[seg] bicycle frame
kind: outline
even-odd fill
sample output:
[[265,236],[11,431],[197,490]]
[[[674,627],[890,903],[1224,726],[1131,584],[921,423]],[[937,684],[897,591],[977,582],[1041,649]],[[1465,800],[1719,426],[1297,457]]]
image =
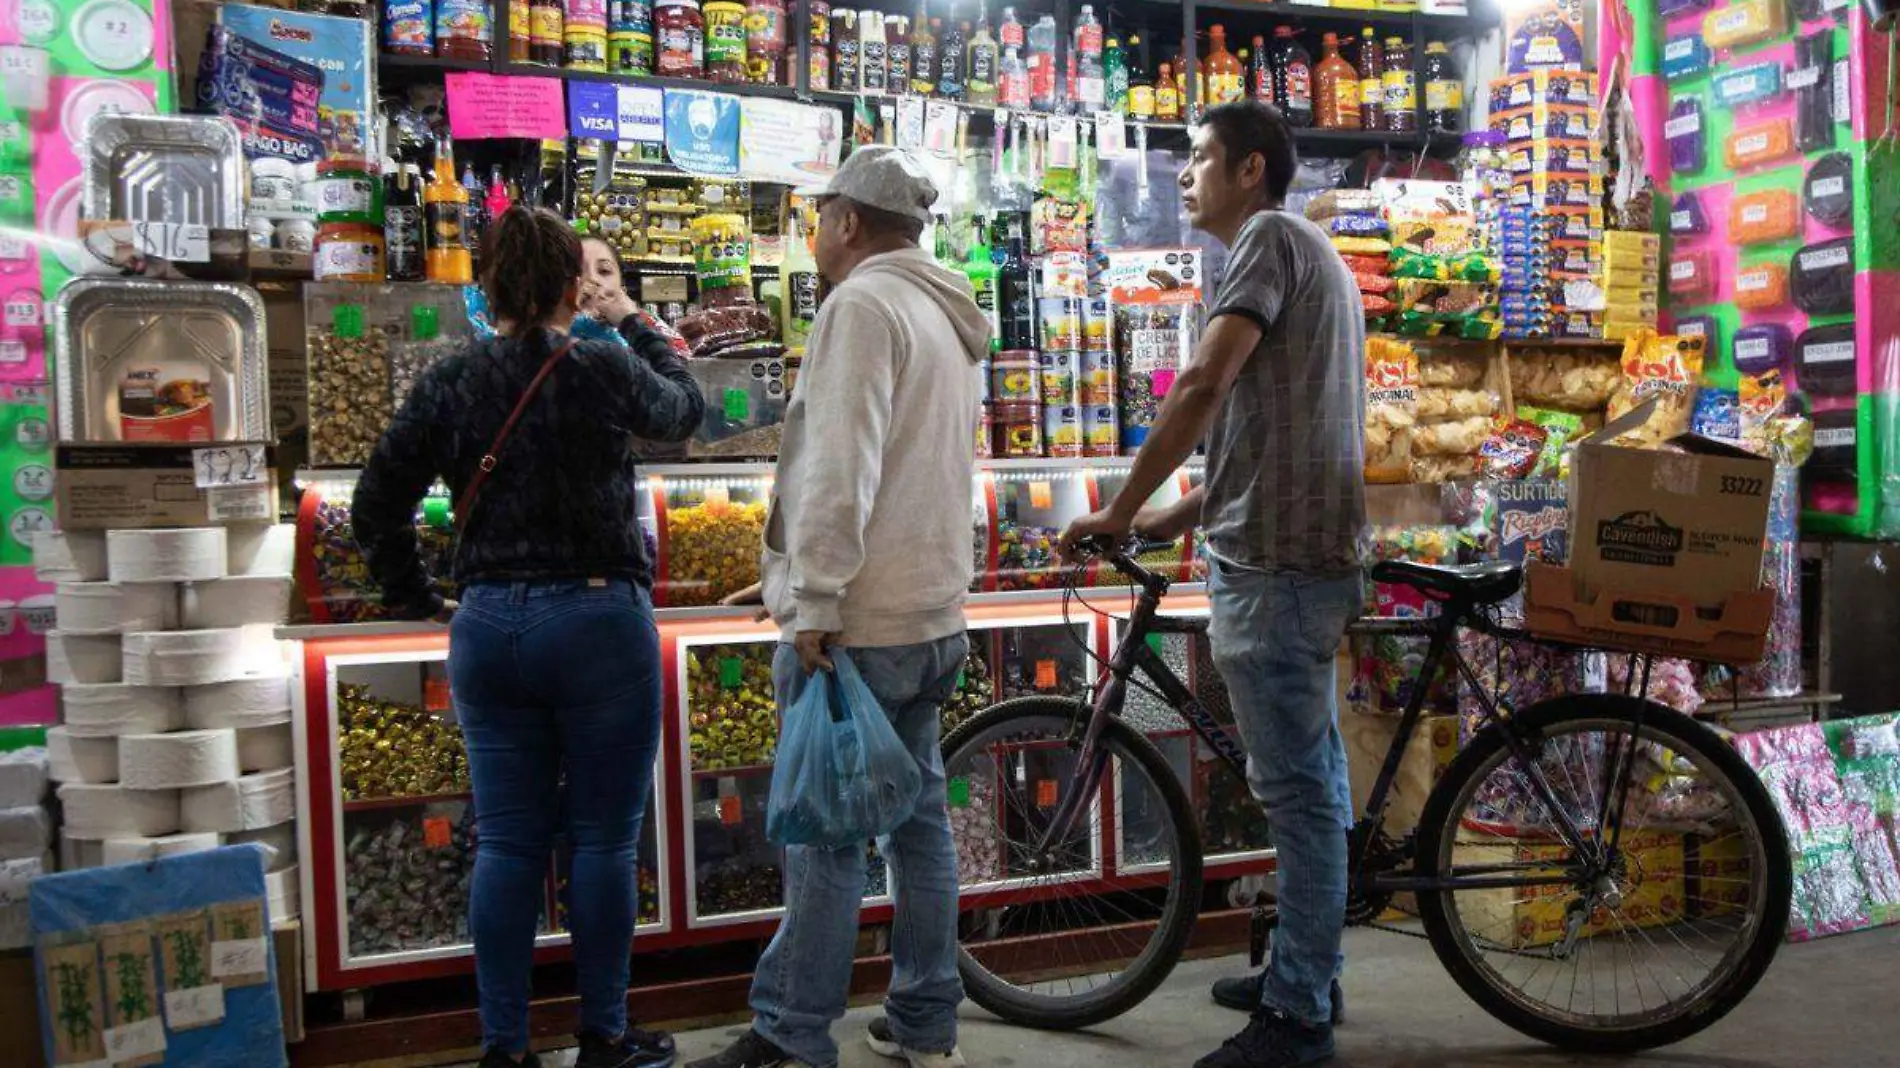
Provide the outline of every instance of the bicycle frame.
[[[1528,778],[1538,801],[1555,816],[1563,844],[1574,850],[1583,867],[1569,866],[1566,873],[1580,879],[1597,874],[1620,842],[1622,809],[1631,783],[1636,745],[1612,755],[1611,777],[1596,824],[1604,833],[1593,842],[1559,802],[1526,736],[1503,717],[1468,662],[1455,648],[1456,633],[1462,624],[1506,640],[1531,637],[1496,625],[1474,606],[1447,601],[1436,618],[1390,622],[1382,630],[1428,637],[1430,644],[1367,802],[1367,810],[1353,828],[1381,828],[1406,751],[1423,718],[1426,699],[1446,661],[1477,697],[1486,726],[1501,726],[1512,758]],[[1107,773],[1107,755],[1099,743],[1109,718],[1120,716],[1130,676],[1138,669],[1242,780],[1246,780],[1246,753],[1235,737],[1222,726],[1144,640],[1151,633],[1203,633],[1205,625],[1162,617],[1158,609],[1170,583],[1138,566],[1124,554],[1116,551],[1105,558],[1141,590],[1119,642],[1097,686],[1078,746],[1079,788],[1062,798],[1037,847],[1046,852],[1065,839]],[[1367,889],[1382,893],[1539,887],[1551,885],[1550,864],[1539,864],[1544,876],[1506,875],[1524,865],[1502,864],[1472,866],[1449,875],[1420,875],[1415,861],[1410,870],[1367,872]],[[1348,868],[1357,879],[1370,853],[1375,835],[1355,832]],[[1641,693],[1647,690],[1648,660],[1643,660]]]

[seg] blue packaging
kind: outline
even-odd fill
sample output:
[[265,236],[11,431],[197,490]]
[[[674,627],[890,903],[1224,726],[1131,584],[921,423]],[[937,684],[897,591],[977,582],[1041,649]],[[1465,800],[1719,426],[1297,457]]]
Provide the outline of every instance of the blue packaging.
[[318,104],[321,141],[327,156],[370,156],[372,152],[372,57],[376,51],[369,21],[237,4],[222,4],[218,10],[219,23],[227,32],[321,69],[323,81]]
[[1739,398],[1736,390],[1706,387],[1698,391],[1692,412],[1690,428],[1694,434],[1737,445],[1741,439],[1741,424]]
[[385,52],[423,56],[432,55],[435,48],[434,9],[432,0],[385,0],[382,9],[382,46]]
[[1709,69],[1711,54],[1699,32],[1690,32],[1684,34],[1672,36],[1665,43],[1662,60],[1662,71],[1666,81],[1674,82],[1704,73]]
[[1532,560],[1561,565],[1567,560],[1568,523],[1567,486],[1562,479],[1534,479],[1500,480],[1493,484],[1496,504],[1498,558],[1521,564]]
[[1760,63],[1736,70],[1718,73],[1712,81],[1717,102],[1730,109],[1771,99],[1780,94],[1782,86],[1781,66],[1776,63]]
[[1733,339],[1732,357],[1737,370],[1750,374],[1760,374],[1768,369],[1786,367],[1793,342],[1791,332],[1786,326],[1778,324],[1758,324],[1737,329]]

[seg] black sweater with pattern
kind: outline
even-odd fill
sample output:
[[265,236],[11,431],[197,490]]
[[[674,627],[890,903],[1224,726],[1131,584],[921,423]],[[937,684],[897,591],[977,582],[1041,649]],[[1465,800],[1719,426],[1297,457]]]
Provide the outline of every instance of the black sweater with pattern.
[[[632,315],[620,326],[631,352],[606,341],[580,341],[550,374],[517,423],[469,516],[459,514],[453,579],[458,583],[610,577],[651,585],[653,575],[635,510],[640,489],[632,438],[677,442],[690,437],[700,424],[706,403],[673,342]],[[459,503],[478,464],[528,385],[564,337],[540,330],[528,337],[482,339],[427,370],[391,422],[356,486],[351,512],[354,534],[395,618],[428,618],[442,605],[421,556],[414,526],[415,508],[439,476]]]

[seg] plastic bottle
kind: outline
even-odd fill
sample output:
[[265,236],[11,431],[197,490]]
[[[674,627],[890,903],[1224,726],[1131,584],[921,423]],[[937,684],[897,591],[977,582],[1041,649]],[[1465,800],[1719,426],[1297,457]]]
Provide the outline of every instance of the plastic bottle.
[[810,248],[803,209],[789,212],[789,230],[781,273],[786,285],[781,305],[783,342],[790,350],[801,350],[806,346],[818,308],[819,280],[816,263]]
[[435,55],[435,34],[433,4],[432,0],[386,0],[382,7],[382,49],[384,53],[424,57]]
[[[531,37],[532,5],[524,0],[512,0],[508,5],[508,60],[512,63],[528,63],[531,57]],[[434,40],[434,15],[430,14],[430,38]],[[430,54],[434,54],[433,45]]]
[[1425,121],[1427,130],[1434,133],[1461,134],[1464,127],[1464,78],[1443,42],[1433,41],[1426,44],[1423,74],[1425,85]]
[[1248,65],[1248,80],[1247,91],[1254,99],[1267,103],[1274,103],[1273,80],[1269,52],[1262,36],[1257,35],[1252,38],[1252,52]]
[[840,92],[857,93],[861,91],[861,33],[875,28],[861,25],[857,10],[839,7],[833,10],[829,22],[833,45],[832,71],[833,87]]
[[1281,25],[1274,30],[1274,52],[1270,64],[1274,73],[1274,101],[1294,128],[1312,127],[1314,119],[1313,86],[1313,67],[1311,57],[1295,36],[1291,26]]
[[425,278],[424,251],[425,246],[420,174],[415,165],[409,164],[389,169],[384,202],[387,277],[392,281],[420,281]]
[[1103,58],[1105,93],[1104,105],[1106,110],[1126,114],[1128,107],[1128,97],[1130,82],[1129,74],[1120,42],[1117,38],[1109,37],[1105,43]]
[[858,57],[861,72],[860,91],[866,95],[884,95],[891,92],[888,39],[884,31],[885,23],[882,12],[867,8],[856,12],[857,27]]
[[469,284],[473,279],[473,266],[467,227],[468,189],[456,179],[451,138],[444,134],[438,140],[432,181],[422,190],[427,231],[425,258],[425,272],[428,281],[452,284]]
[[1166,122],[1178,122],[1181,118],[1181,99],[1177,81],[1173,74],[1170,64],[1164,62],[1159,65],[1153,93],[1155,103],[1154,116],[1157,121]]
[[998,268],[988,237],[984,220],[980,215],[972,219],[972,237],[961,269],[971,283],[976,302],[990,320],[993,350],[999,347],[1001,330],[997,301]]
[[1035,110],[1054,111],[1058,103],[1055,53],[1057,29],[1053,15],[1043,15],[1027,32],[1028,45],[1025,59],[1028,69],[1031,105]]
[[999,64],[998,83],[998,102],[1002,107],[1010,109],[1028,109],[1031,104],[1028,69],[1016,45],[1006,46]]
[[999,98],[999,64],[1000,56],[997,41],[992,35],[986,13],[980,12],[978,21],[968,43],[966,67],[967,99],[970,104],[980,106],[994,106]]
[[483,205],[483,209],[488,225],[492,226],[493,222],[501,217],[512,205],[513,199],[503,175],[501,165],[492,165]]
[[442,58],[475,61],[488,61],[492,54],[492,28],[487,0],[438,0],[435,10],[437,55]]
[[1369,26],[1362,28],[1356,67],[1359,82],[1361,127],[1370,130],[1383,129],[1385,92],[1382,78],[1383,68],[1383,53],[1374,29]]
[[913,24],[910,45],[912,71],[910,87],[912,94],[927,97],[935,94],[939,70],[938,59],[938,41],[931,25],[936,21],[927,17],[927,4],[920,7],[919,14]]
[[479,261],[484,238],[491,220],[486,213],[487,189],[475,171],[472,162],[466,162],[463,169],[461,183],[468,193],[465,228],[466,238],[472,257]]
[[1027,48],[1026,28],[1018,18],[1014,7],[1004,7],[998,24],[997,33],[999,48],[1006,49],[1013,47],[1018,49],[1020,53]]
[[967,88],[965,69],[970,24],[966,21],[945,24],[933,18],[933,31],[937,32],[939,74],[936,95],[948,100],[961,101],[965,99]]
[[1394,36],[1386,39],[1383,50],[1384,68],[1382,79],[1384,90],[1384,128],[1391,132],[1414,132],[1417,128],[1417,76],[1413,65],[1412,48],[1401,38]]
[[1083,4],[1077,17],[1072,37],[1076,75],[1074,99],[1079,110],[1085,113],[1097,112],[1104,108],[1106,99],[1106,85],[1103,61],[1104,43],[1104,31],[1090,4]]
[[529,62],[539,65],[560,66],[563,48],[564,10],[559,0],[533,0],[530,6],[530,43]]
[[1204,66],[1209,103],[1215,105],[1240,101],[1245,98],[1245,73],[1239,61],[1227,48],[1224,26],[1217,24],[1209,27],[1210,45]]
[[1329,129],[1360,129],[1359,87],[1355,70],[1340,54],[1337,34],[1329,32],[1323,35],[1323,55],[1314,72],[1316,122],[1319,127]]
[[1129,86],[1126,111],[1131,119],[1147,121],[1156,119],[1156,86],[1154,80],[1147,74],[1138,61],[1139,38],[1130,38],[1128,56],[1128,70]]

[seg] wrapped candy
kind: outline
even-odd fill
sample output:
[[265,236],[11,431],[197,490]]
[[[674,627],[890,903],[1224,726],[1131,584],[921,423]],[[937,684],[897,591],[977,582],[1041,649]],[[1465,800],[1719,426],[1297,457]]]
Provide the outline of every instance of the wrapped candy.
[[1557,477],[1567,470],[1567,457],[1570,444],[1582,433],[1582,418],[1574,413],[1524,406],[1518,406],[1517,417],[1537,426],[1545,432],[1544,444],[1532,472],[1535,477]]
[[1056,528],[1022,523],[1006,518],[999,518],[997,522],[997,580],[999,590],[1010,591],[1052,588],[1060,584],[1062,575],[1058,547],[1061,531]]
[[[468,897],[474,858],[474,806],[458,802],[411,810],[388,810],[392,818],[354,823],[343,853],[350,951],[355,956],[432,948],[468,942]],[[431,831],[432,826],[442,826],[445,837]]]
[[996,814],[993,782],[985,776],[953,776],[949,784],[949,815],[953,844],[956,852],[958,881],[961,886],[977,885],[995,880],[1002,875],[1001,857],[1003,849]]
[[[1650,662],[1647,697],[1687,715],[1694,715],[1702,705],[1703,698],[1696,684],[1694,669],[1688,661],[1674,658],[1654,657]],[[1635,692],[1630,680],[1633,658],[1628,654],[1614,653],[1607,657],[1607,686],[1612,693]]]
[[773,645],[763,643],[695,649],[687,652],[687,708],[689,752],[694,770],[721,770],[770,764],[776,752],[778,726],[772,670]]
[[1521,419],[1505,419],[1501,417],[1496,421],[1494,432],[1481,445],[1480,452],[1486,475],[1499,479],[1520,479],[1529,477],[1536,465],[1548,437],[1543,429],[1535,424]]
[[741,503],[710,497],[702,502],[682,507],[669,507],[667,514],[668,561],[664,584],[665,603],[669,607],[708,605],[759,580],[759,547],[762,543],[767,512],[765,501]]
[[380,700],[366,687],[339,682],[337,701],[339,775],[343,800],[425,796],[464,792],[471,788],[464,740],[452,717],[430,712],[418,706]]

